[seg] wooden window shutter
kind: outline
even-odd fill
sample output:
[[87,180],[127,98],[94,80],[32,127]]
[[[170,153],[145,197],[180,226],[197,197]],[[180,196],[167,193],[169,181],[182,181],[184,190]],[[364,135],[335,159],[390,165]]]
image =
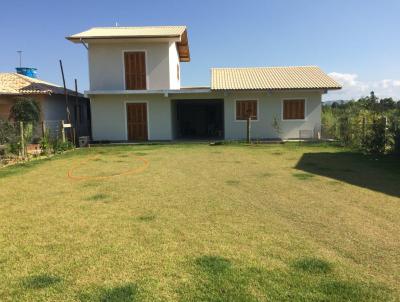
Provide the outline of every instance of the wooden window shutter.
[[245,120],[250,116],[252,120],[257,120],[258,118],[257,105],[257,101],[255,100],[239,100],[237,101],[236,102],[236,120]]
[[297,100],[284,100],[283,103],[283,119],[286,120],[301,120],[305,119],[305,100],[303,99],[299,99]]
[[125,84],[127,90],[147,90],[146,75],[146,67],[145,52],[125,52],[124,56],[125,70]]

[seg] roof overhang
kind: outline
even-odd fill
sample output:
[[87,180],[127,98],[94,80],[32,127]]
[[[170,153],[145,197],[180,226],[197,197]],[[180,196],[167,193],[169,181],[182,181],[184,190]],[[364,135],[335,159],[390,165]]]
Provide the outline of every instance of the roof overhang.
[[130,42],[140,43],[141,42],[149,43],[160,42],[175,42],[177,47],[179,58],[181,62],[190,62],[190,53],[188,39],[187,29],[185,29],[180,33],[169,34],[155,35],[139,35],[141,36],[125,34],[127,35],[92,35],[78,34],[66,37],[66,39],[74,43],[82,43],[86,44],[103,42],[107,41],[107,43]]
[[84,92],[85,96],[104,95],[139,95],[158,94],[162,95],[177,94],[182,94],[205,93],[209,93],[213,91],[209,88],[184,88],[182,89],[172,89],[150,90],[94,90],[86,91]]

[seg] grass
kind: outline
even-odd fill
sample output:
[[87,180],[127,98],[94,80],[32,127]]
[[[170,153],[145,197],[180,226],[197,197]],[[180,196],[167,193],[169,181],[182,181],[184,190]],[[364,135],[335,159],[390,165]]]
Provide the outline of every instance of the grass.
[[[372,157],[354,153],[329,145],[261,145],[249,146],[237,144],[213,146],[198,144],[101,147],[79,150],[32,163],[0,169],[0,301],[400,301],[400,160],[393,157]],[[114,175],[140,166],[139,155],[151,163],[142,173],[99,179],[89,177]],[[88,180],[74,180],[67,177],[67,171],[75,166],[74,175],[88,176]]]

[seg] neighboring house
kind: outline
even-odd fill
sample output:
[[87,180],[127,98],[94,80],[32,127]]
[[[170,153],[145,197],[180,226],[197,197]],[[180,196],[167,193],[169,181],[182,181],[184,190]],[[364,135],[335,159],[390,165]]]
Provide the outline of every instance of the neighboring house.
[[[91,102],[93,140],[101,141],[197,139],[215,139],[240,140],[246,138],[246,118],[252,116],[251,137],[259,139],[295,139],[307,132],[309,136],[317,137],[321,124],[321,96],[331,89],[341,89],[340,85],[315,66],[293,67],[227,68],[211,68],[211,87],[181,87],[180,63],[191,61],[186,26],[160,26],[158,27],[121,27],[95,28],[66,38],[70,41],[83,44],[88,50],[90,90],[85,92],[90,98]],[[276,131],[274,124],[279,126],[280,131]]]
[[[31,98],[35,100],[39,103],[41,114],[40,121],[45,121],[57,123],[63,120],[67,121],[65,96],[63,88],[57,85],[16,73],[0,73],[0,119],[9,119],[10,109],[19,97]],[[89,100],[81,94],[78,94],[78,100],[76,103],[75,92],[70,90],[66,90],[69,96],[68,103],[72,123],[78,126],[77,131],[77,136],[90,136],[90,107]]]

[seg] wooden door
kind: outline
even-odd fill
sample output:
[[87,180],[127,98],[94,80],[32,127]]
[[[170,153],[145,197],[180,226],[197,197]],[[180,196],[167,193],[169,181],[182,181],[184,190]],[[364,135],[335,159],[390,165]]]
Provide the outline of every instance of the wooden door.
[[127,90],[146,90],[146,67],[145,52],[125,52],[124,56],[125,66],[125,84]]
[[148,130],[147,121],[147,103],[129,103],[125,106],[127,106],[127,122],[128,136],[128,140],[137,141],[144,141],[148,139],[148,135],[147,128]]

